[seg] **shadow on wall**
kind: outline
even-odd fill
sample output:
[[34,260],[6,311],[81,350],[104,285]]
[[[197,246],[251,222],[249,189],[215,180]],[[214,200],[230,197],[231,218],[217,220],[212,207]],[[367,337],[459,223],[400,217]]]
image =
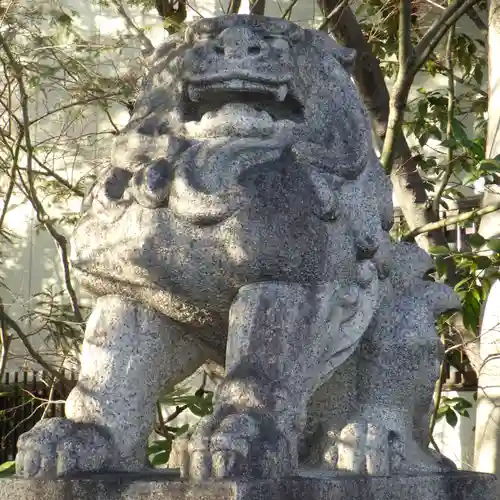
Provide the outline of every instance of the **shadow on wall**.
[[457,414],[458,420],[455,427],[450,426],[444,418],[437,422],[434,432],[434,437],[442,453],[453,461],[460,470],[473,470],[474,444],[474,430],[475,424],[476,404],[473,397],[473,391],[448,391],[443,394],[449,398],[461,397],[466,399],[473,405],[469,412],[470,417],[465,417]]

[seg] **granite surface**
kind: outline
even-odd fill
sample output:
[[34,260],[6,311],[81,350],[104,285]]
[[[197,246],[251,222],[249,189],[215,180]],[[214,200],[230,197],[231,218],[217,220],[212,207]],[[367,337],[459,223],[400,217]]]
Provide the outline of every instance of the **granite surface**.
[[170,477],[162,477],[140,476],[132,474],[122,475],[96,475],[91,478],[48,480],[44,479],[0,479],[0,500],[402,500],[496,500],[496,482],[494,476],[478,473],[452,472],[441,475],[435,474],[405,475],[386,477],[345,475],[337,477],[322,473],[312,473],[273,480],[255,480],[251,481],[231,480],[213,480],[197,484],[193,484]]
[[[369,118],[350,74],[354,55],[323,32],[301,28],[285,20],[242,15],[199,20],[156,50],[130,122],[116,139],[115,147],[84,202],[82,215],[71,240],[71,262],[83,286],[100,298],[85,331],[81,376],[66,405],[66,419],[44,420],[19,439],[18,473],[27,478],[50,478],[91,471],[138,471],[147,466],[146,444],[155,416],[155,401],[163,387],[170,388],[211,358],[226,366],[226,378],[214,393],[214,413],[203,420],[192,436],[182,472],[197,482],[211,478],[272,479],[293,475],[303,461],[324,468],[376,475],[444,471],[450,464],[428,452],[425,432],[437,366],[443,354],[434,326],[436,315],[458,305],[449,288],[425,279],[433,263],[413,244],[394,245],[387,234],[392,222],[391,184],[374,153]],[[347,361],[356,384],[349,392],[336,384]]]

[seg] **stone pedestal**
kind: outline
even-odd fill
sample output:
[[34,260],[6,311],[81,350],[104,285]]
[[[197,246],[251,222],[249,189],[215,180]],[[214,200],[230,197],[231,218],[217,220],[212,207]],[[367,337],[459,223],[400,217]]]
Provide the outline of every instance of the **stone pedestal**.
[[29,480],[16,478],[0,479],[0,500],[348,500],[496,500],[496,480],[493,475],[465,472],[456,472],[443,474],[402,475],[386,477],[371,477],[347,474],[343,475],[313,471],[278,480],[242,481],[218,480],[194,484],[179,479],[175,473],[129,474],[124,475],[106,474],[70,479],[48,480]]

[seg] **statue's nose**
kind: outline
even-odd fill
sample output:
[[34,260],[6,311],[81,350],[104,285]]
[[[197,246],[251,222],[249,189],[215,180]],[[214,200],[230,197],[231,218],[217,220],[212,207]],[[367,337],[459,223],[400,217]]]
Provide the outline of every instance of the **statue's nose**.
[[249,28],[240,26],[236,27],[227,28],[218,35],[217,43],[215,47],[216,52],[223,54],[227,57],[234,58],[245,58],[258,56],[266,49],[266,43],[252,30]]

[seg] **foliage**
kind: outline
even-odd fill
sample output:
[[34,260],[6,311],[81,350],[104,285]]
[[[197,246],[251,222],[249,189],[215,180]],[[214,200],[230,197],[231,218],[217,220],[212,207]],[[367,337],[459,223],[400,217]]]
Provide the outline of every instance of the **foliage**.
[[[188,435],[190,431],[190,424],[185,424],[179,427],[167,425],[185,411],[188,410],[195,416],[200,418],[212,413],[213,409],[213,392],[204,390],[205,379],[202,385],[194,394],[188,394],[190,387],[180,387],[160,397],[158,403],[158,409],[159,423],[155,428],[156,433],[160,435],[163,439],[153,441],[148,448],[148,454],[151,464],[156,467],[167,464],[172,448],[172,444],[175,438]],[[171,407],[175,407],[175,411],[164,420],[162,405]]]
[[0,465],[0,478],[7,477],[13,475],[15,472],[15,461],[8,461],[1,464]]
[[470,417],[469,410],[473,406],[467,399],[460,397],[449,398],[444,395],[441,399],[441,404],[437,412],[437,420],[444,418],[449,425],[455,427],[458,422],[458,415],[466,417]]

